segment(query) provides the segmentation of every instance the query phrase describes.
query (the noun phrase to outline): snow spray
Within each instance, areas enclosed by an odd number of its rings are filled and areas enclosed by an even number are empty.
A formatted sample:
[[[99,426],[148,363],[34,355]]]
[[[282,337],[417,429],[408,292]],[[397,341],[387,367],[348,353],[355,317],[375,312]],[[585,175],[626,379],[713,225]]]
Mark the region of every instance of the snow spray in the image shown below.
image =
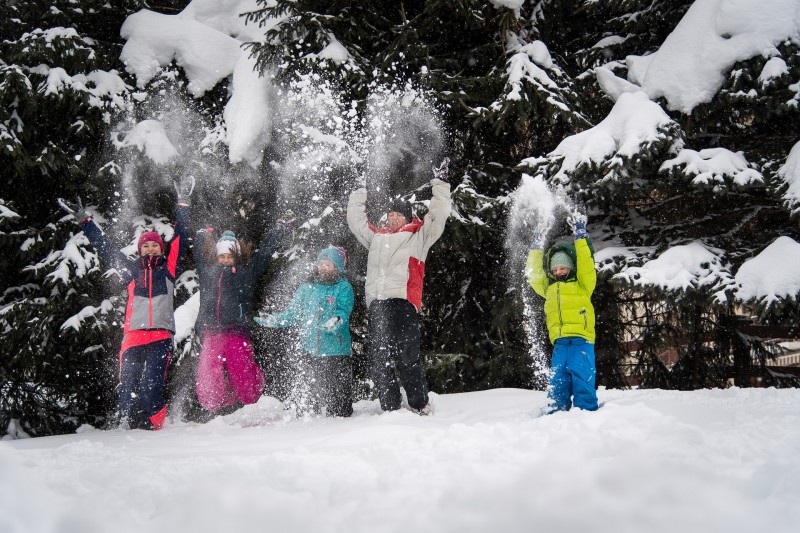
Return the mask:
[[[363,185],[367,187],[371,219],[385,214],[386,205],[393,199],[405,196],[425,185],[434,177],[435,169],[441,167],[445,154],[445,136],[439,112],[424,91],[408,85],[402,89],[385,87],[374,90],[367,102],[365,139],[361,147],[366,163]]]
[[[524,269],[528,253],[537,234],[545,241],[545,247],[552,243],[551,238],[559,226],[558,222],[566,217],[566,213],[574,211],[573,204],[561,187],[555,191],[550,189],[541,176],[532,177],[524,173],[520,186],[511,195],[511,204],[509,213],[505,245],[508,253],[510,274],[509,278],[522,296],[525,331],[528,338],[533,377],[534,389],[543,390],[546,386],[549,378],[548,355],[540,349],[542,342],[547,336],[547,332],[533,316],[537,306]]]

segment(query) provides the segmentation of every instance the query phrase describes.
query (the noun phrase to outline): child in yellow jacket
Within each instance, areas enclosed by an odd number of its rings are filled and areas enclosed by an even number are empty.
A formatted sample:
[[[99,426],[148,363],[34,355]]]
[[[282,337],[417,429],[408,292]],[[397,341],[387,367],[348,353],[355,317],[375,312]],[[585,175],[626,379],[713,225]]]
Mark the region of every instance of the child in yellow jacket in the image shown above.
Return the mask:
[[[592,411],[598,408],[595,386],[596,371],[594,346],[595,338],[595,316],[591,298],[597,279],[591,244],[583,219],[574,222],[575,243],[557,243],[544,254],[543,237],[537,236],[528,256],[525,273],[533,290],[545,299],[545,315],[550,340],[553,346],[550,383],[548,388],[549,412],[568,410],[573,406]]]

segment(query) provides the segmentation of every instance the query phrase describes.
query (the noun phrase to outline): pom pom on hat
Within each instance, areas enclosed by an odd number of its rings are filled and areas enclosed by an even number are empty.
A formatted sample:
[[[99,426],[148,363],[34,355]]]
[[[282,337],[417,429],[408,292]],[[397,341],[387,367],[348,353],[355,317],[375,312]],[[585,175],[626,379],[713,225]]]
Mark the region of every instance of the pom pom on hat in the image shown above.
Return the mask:
[[[138,240],[137,245],[137,251],[141,256],[141,249],[143,245],[147,242],[154,242],[158,244],[161,248],[162,254],[164,250],[164,243],[162,238],[157,232],[153,231],[147,231],[142,233]]]
[[[347,256],[346,252],[342,247],[330,246],[319,252],[317,260],[328,260],[333,264],[340,273],[343,273],[346,267]]]
[[[216,244],[216,252],[218,256],[225,253],[235,254],[240,252],[240,247],[234,232],[230,230],[225,230]]]

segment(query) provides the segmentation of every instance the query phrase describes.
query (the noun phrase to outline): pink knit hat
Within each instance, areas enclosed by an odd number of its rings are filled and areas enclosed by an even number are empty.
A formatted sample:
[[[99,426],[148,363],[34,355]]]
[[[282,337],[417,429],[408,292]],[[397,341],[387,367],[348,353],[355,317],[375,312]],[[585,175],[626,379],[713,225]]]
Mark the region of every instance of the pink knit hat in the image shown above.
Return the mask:
[[[137,251],[141,256],[141,249],[143,244],[147,242],[154,242],[158,244],[161,248],[162,252],[164,251],[164,243],[162,238],[157,232],[153,231],[148,231],[142,233],[138,241],[137,246]]]

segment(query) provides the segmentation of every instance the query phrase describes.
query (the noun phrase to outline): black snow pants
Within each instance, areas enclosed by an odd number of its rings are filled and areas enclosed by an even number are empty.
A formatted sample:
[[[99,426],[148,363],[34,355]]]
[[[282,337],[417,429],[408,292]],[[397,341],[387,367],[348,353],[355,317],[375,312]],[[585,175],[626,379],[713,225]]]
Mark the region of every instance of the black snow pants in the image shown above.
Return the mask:
[[[414,409],[420,409],[428,404],[428,390],[420,359],[420,338],[419,317],[415,306],[405,299],[394,298],[373,301],[368,309],[369,329],[369,354],[374,382],[376,387],[381,407],[385,411],[398,410],[401,406],[400,383],[406,391],[409,406]],[[399,376],[400,384],[396,381]]]

